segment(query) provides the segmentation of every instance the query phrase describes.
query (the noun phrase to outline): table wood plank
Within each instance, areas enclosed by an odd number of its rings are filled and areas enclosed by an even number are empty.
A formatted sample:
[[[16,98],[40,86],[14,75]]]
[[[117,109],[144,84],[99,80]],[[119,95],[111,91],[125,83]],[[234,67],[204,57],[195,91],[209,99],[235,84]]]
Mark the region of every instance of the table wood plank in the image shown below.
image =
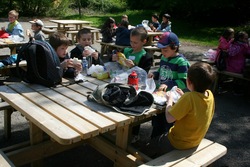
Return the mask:
[[[190,156],[203,149],[213,144],[213,142],[209,140],[205,139],[203,139],[200,145],[196,148],[185,150],[174,150],[167,154],[165,154],[147,163],[140,166],[141,167],[143,167],[156,166],[160,164],[165,164],[162,166],[172,166],[179,163],[184,160],[186,159],[186,157]],[[168,162],[165,162],[167,158]],[[164,162],[161,161],[164,160]]]
[[[62,106],[61,106],[54,101],[52,101],[48,98],[45,96],[47,95],[56,96],[57,93],[50,89],[47,89],[40,91],[40,93],[35,92],[35,91],[23,84],[18,84],[20,85],[10,85],[10,88],[11,87],[20,93],[38,106],[42,108],[48,112],[50,114],[61,121],[68,126],[75,130],[80,134],[83,139],[89,138],[89,137],[98,135],[98,128],[87,121],[79,117],[73,113]],[[64,98],[67,100],[62,101],[64,104],[64,101],[68,101],[68,99]],[[60,102],[61,98],[57,100]],[[65,105],[71,105],[66,103]],[[46,92],[50,92],[48,93],[46,94]],[[39,94],[42,93],[43,95]]]
[[[218,143],[213,143],[212,145],[202,150],[197,154],[195,154],[190,157],[185,160],[187,160],[193,163],[198,165],[199,166],[207,166],[211,164],[215,161],[222,157],[223,156],[227,153],[227,148],[224,146]]]
[[[45,132],[60,144],[69,144],[80,141],[82,139],[81,138],[80,134],[73,130],[57,119],[49,114],[47,112],[40,108],[35,104],[25,98],[21,95],[15,91],[6,86],[1,86],[0,89],[0,94],[1,98],[11,105],[14,108],[22,113],[26,118],[34,123]]]
[[[83,100],[84,96],[76,93],[76,92],[68,88],[64,87],[59,87],[54,89],[59,92],[61,94],[50,91],[42,91],[41,93],[45,95],[50,97],[51,100],[56,101],[61,105],[62,105],[69,110],[78,116],[84,119],[89,122],[98,127],[99,131],[102,133],[115,129],[115,124],[114,122],[87,108],[83,105]],[[80,99],[81,97],[81,102],[79,103],[74,100],[73,100],[77,95]],[[67,95],[69,96],[64,96]]]

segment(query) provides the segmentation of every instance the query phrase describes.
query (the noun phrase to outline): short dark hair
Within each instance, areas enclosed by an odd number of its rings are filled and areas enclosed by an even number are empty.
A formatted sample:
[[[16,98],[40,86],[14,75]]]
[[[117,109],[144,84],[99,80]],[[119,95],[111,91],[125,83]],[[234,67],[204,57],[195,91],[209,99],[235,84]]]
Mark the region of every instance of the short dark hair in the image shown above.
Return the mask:
[[[146,39],[147,39],[147,30],[142,26],[138,26],[140,27],[137,27],[132,30],[130,35],[133,36],[140,36],[141,41],[142,41]]]
[[[158,20],[159,20],[159,16],[155,13],[151,15],[153,16],[152,17]]]
[[[215,79],[216,75],[216,74],[212,66],[207,63],[201,62],[197,62],[190,66],[189,70],[188,68],[188,72],[187,76],[190,81],[193,85],[194,86],[194,90],[198,92],[203,93],[211,86]]]
[[[120,26],[122,26],[128,28],[129,24],[129,22],[125,20],[122,20],[120,24]]]
[[[81,35],[86,34],[88,34],[92,32],[88,29],[86,28],[82,28],[84,29],[79,30],[77,34],[77,38],[80,39]]]
[[[236,32],[236,33],[234,37],[236,38],[234,38],[234,42],[241,41],[242,40],[244,36],[248,36],[248,33],[244,31],[240,31]]]
[[[52,47],[56,50],[59,46],[64,45],[68,46],[70,45],[70,41],[64,34],[60,32],[58,32],[51,34],[49,37],[49,42]]]

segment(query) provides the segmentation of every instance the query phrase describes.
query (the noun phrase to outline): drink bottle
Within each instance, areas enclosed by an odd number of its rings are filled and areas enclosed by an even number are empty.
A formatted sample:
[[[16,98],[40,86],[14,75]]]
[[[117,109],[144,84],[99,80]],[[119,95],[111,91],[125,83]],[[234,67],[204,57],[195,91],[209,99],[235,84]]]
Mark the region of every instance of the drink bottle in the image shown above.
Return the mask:
[[[86,58],[87,57],[83,57],[82,64],[82,75],[87,76],[88,74],[88,62]]]

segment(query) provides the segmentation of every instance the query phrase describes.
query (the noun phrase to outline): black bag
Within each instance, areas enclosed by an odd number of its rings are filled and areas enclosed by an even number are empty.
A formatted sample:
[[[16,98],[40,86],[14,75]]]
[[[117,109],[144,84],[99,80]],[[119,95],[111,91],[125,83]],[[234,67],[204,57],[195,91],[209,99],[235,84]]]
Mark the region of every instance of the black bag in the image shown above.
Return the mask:
[[[47,42],[35,40],[36,41],[31,41],[26,44],[22,46],[18,54],[16,63],[17,71],[18,74],[24,82],[40,84],[49,87],[53,87],[61,83],[62,79],[63,70],[60,66],[60,61],[56,53],[49,43]],[[25,72],[20,73],[19,68],[19,63],[22,59],[27,61],[27,71]]]
[[[119,83],[108,83],[110,84],[106,84],[100,85],[94,90],[92,94],[88,96],[88,100],[97,102],[98,103],[103,104],[113,109],[118,112],[126,114],[138,116],[141,115],[150,109],[154,101],[153,95],[145,91],[141,91],[137,94],[135,89],[134,87]]]
[[[227,70],[226,69],[226,60],[228,56],[228,52],[221,50],[220,49],[219,53],[216,58],[216,66],[219,71]]]

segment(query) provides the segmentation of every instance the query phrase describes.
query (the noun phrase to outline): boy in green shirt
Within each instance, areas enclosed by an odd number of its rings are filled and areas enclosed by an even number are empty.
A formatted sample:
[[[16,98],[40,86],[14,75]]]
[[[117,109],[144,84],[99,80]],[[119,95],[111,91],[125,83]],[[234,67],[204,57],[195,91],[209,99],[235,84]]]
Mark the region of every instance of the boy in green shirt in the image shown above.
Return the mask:
[[[152,65],[153,61],[153,59],[151,55],[144,50],[143,45],[146,44],[147,40],[147,32],[145,28],[143,27],[136,27],[131,31],[130,38],[130,42],[131,48],[125,48],[124,50],[124,54],[126,58],[125,62],[127,67],[131,68],[135,66],[137,66],[143,69],[148,73]],[[133,137],[131,143],[134,143],[139,140],[139,135],[140,125],[133,127],[132,133]],[[118,61],[118,57],[115,53],[112,57],[112,61]]]

